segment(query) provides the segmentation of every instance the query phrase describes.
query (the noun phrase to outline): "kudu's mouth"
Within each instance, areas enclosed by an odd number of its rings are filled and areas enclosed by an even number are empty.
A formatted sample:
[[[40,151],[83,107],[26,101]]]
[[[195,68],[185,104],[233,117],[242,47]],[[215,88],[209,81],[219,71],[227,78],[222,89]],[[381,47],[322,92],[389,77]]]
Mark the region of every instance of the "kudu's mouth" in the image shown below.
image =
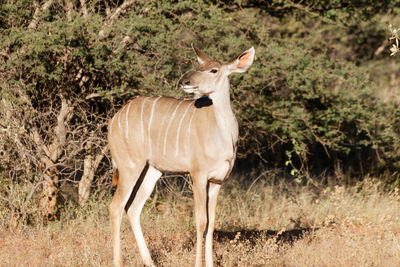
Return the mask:
[[[181,88],[185,91],[183,92],[190,93],[195,93],[197,91],[198,87],[199,86],[193,86],[185,84],[181,84]]]

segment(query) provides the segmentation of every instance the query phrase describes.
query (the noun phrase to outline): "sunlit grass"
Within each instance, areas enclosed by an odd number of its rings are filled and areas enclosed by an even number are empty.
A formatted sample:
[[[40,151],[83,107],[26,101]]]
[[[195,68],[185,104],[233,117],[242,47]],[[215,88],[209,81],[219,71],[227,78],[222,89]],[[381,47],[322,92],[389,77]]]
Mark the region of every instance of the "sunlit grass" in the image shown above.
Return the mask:
[[[349,187],[337,186],[316,189],[316,188],[281,185],[271,185],[264,180],[246,188],[234,179],[230,179],[224,185],[219,199],[216,228],[221,231],[250,230],[274,230],[280,232],[293,229],[310,228],[303,238],[292,243],[278,242],[276,238],[261,237],[256,240],[241,241],[234,239],[215,243],[214,261],[221,266],[400,266],[400,196],[398,191],[385,192],[379,182],[370,179],[360,184]],[[99,202],[92,200],[87,208],[80,210],[72,206],[62,213],[60,220],[47,225],[20,227],[16,233],[10,233],[5,229],[0,232],[0,266],[112,266],[112,254],[110,230],[110,222],[107,209],[110,196]],[[193,204],[190,194],[170,185],[169,189],[158,189],[145,206],[142,216],[142,224],[144,233],[154,260],[158,266],[193,266],[195,253],[193,248],[195,241],[195,228],[192,208]],[[124,217],[122,229],[122,248],[125,266],[143,266],[128,220]]]

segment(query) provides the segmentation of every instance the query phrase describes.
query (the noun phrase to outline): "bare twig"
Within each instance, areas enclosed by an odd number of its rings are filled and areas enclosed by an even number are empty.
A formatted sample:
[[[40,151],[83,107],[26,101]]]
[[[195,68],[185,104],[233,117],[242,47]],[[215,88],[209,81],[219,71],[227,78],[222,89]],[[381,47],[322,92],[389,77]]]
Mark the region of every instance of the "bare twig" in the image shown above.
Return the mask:
[[[111,15],[111,9],[108,3],[108,1],[104,1],[105,7],[105,9],[107,17],[110,17]]]
[[[5,202],[10,202],[10,199],[8,198],[6,198],[0,195],[0,200],[3,200]]]
[[[36,29],[38,25],[39,19],[42,13],[51,7],[51,6],[54,2],[54,0],[50,0],[46,2],[41,6],[37,3],[36,4],[36,8],[34,13],[33,18],[29,25],[28,24],[28,29]]]
[[[87,7],[86,5],[86,1],[84,0],[80,0],[81,8],[83,16],[83,17],[87,17],[88,13]],[[105,2],[107,2],[106,0]]]
[[[396,63],[395,60],[392,60],[391,65],[392,68],[392,72],[390,76],[390,99],[392,99],[392,100],[397,98],[398,84],[397,74],[395,70]]]
[[[66,16],[68,21],[70,22],[72,21],[72,17],[71,15],[74,8],[73,2],[68,0],[66,1],[65,2]]]
[[[105,33],[105,29],[113,24],[114,22],[125,10],[136,2],[135,0],[127,0],[120,6],[114,10],[114,11],[104,23],[104,24],[102,28],[99,33],[100,36],[104,37]]]
[[[386,38],[379,47],[375,50],[374,55],[376,56],[380,55],[383,51],[385,51],[386,48],[388,44],[388,40]]]
[[[395,40],[395,45],[394,43],[390,49],[391,53],[391,57],[399,52],[400,52],[400,46],[399,48],[400,40],[400,28],[393,28],[393,27],[390,23],[389,25],[389,29],[392,35],[389,39],[391,40]]]

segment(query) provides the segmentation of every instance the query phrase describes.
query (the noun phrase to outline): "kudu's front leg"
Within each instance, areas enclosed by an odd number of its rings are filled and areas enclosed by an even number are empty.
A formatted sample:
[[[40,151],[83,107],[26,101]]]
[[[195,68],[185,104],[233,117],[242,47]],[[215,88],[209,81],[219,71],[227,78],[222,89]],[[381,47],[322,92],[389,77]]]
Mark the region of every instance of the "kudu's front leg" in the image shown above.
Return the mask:
[[[197,239],[196,242],[196,260],[195,267],[202,267],[203,257],[203,239],[207,224],[207,179],[206,175],[200,174],[192,174],[193,184],[193,193],[195,210]]]
[[[208,213],[208,226],[206,230],[205,245],[205,251],[206,267],[212,267],[213,265],[213,235],[215,223],[215,215],[218,195],[220,190],[221,186],[220,184],[211,183],[209,182],[207,187],[208,195],[207,207]]]

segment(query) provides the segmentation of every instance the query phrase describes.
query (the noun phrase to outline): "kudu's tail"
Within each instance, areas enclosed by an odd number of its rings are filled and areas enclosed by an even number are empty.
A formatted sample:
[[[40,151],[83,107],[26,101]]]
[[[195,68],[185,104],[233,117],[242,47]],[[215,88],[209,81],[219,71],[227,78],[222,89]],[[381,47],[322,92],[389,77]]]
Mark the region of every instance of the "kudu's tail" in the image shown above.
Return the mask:
[[[118,174],[118,169],[115,168],[114,171],[112,179],[112,186],[117,186],[118,182],[119,175]]]

